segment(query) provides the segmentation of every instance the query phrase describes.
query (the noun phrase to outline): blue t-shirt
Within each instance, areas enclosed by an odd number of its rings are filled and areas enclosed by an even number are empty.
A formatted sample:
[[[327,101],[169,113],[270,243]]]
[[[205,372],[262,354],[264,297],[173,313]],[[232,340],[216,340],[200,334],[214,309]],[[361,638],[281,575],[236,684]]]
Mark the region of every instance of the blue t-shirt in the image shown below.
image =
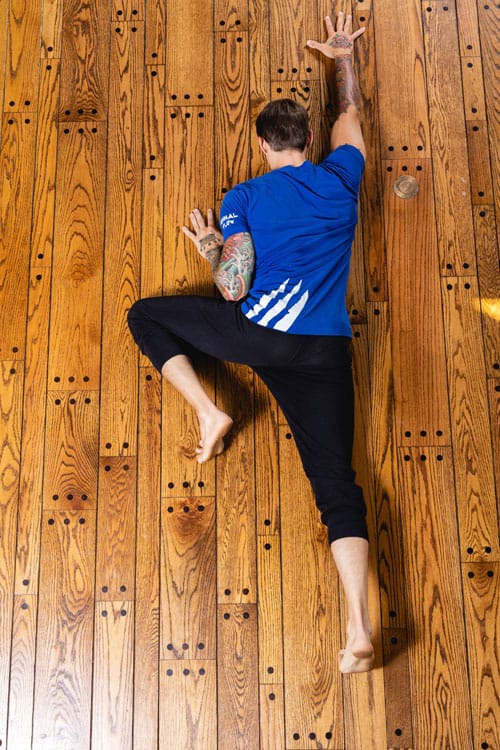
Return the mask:
[[[358,149],[348,144],[335,148],[319,166],[306,161],[300,167],[286,166],[237,185],[228,192],[222,203],[220,221],[224,239],[240,232],[250,232],[255,249],[255,270],[248,294],[240,308],[247,318],[260,325],[291,333],[352,336],[345,301],[351,251],[357,219],[357,200],[364,167],[364,157]]]

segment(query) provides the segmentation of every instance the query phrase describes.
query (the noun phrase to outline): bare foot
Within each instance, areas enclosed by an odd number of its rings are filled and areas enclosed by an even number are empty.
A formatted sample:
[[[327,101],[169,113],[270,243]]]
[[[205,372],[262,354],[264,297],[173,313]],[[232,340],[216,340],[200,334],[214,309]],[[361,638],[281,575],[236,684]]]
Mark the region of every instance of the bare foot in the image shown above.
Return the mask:
[[[223,437],[228,433],[232,426],[233,421],[227,414],[215,408],[210,414],[199,418],[201,437],[199,446],[196,450],[198,463],[203,463],[213,457],[222,453],[224,446]]]
[[[369,671],[373,666],[374,656],[374,652],[371,640],[371,629],[369,626],[364,630],[354,633],[350,632],[347,643],[346,648],[339,652],[339,668],[342,673],[355,673]],[[352,630],[348,626],[348,631]]]

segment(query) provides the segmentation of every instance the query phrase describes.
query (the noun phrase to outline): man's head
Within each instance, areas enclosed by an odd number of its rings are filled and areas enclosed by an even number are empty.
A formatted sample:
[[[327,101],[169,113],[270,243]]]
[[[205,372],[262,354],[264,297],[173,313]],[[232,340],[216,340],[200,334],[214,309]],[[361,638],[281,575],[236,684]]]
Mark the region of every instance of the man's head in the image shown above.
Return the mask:
[[[267,143],[273,151],[278,152],[292,149],[303,152],[310,142],[311,138],[308,115],[304,107],[293,100],[284,98],[270,101],[259,114],[256,121],[257,135]]]

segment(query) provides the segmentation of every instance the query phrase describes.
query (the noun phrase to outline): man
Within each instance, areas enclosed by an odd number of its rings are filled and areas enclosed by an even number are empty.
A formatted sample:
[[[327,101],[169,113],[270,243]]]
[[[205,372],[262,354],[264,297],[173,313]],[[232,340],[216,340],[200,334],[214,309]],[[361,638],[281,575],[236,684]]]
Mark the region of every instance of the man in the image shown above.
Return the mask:
[[[129,326],[142,351],[197,412],[200,428],[198,461],[204,462],[224,450],[223,439],[232,426],[231,417],[217,408],[202,387],[187,355],[194,349],[228,361],[249,364],[275,395],[291,427],[323,521],[328,526],[329,540],[348,603],[347,646],[338,654],[341,672],[363,672],[372,668],[373,654],[367,599],[368,540],[362,491],[355,485],[351,462],[354,411],[350,345],[351,331],[345,301],[351,249],[357,218],[357,201],[364,164],[365,148],[359,120],[360,95],[351,61],[353,42],[365,29],[352,33],[352,17],[339,12],[336,31],[330,18],[326,18],[327,43],[308,41],[308,46],[336,60],[336,94],[337,116],[331,132],[331,153],[318,167],[305,158],[312,138],[305,109],[289,99],[272,101],[261,111],[256,124],[260,147],[271,169],[268,173],[236,186],[225,196],[221,211],[222,234],[215,226],[213,213],[209,209],[206,223],[198,208],[189,213],[192,229],[182,228],[212,268],[213,278],[224,299],[181,296],[139,300],[129,312]]]

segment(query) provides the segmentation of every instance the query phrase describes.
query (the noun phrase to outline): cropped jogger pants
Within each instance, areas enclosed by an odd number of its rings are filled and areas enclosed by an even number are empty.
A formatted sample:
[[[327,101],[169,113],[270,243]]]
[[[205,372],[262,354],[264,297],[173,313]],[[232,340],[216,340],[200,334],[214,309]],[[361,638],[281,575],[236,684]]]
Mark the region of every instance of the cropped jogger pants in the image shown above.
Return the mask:
[[[223,360],[250,366],[265,383],[279,404],[293,433],[305,472],[311,484],[322,521],[328,528],[329,542],[351,536],[367,538],[366,509],[361,488],[355,484],[355,475],[351,467],[354,417],[354,400],[351,365],[351,343],[349,337],[291,334],[266,328],[250,321],[240,310],[240,304],[199,296],[167,296],[142,299],[134,304],[128,314],[129,327],[138,346],[160,372],[167,359],[179,354],[190,356],[196,351]]]

